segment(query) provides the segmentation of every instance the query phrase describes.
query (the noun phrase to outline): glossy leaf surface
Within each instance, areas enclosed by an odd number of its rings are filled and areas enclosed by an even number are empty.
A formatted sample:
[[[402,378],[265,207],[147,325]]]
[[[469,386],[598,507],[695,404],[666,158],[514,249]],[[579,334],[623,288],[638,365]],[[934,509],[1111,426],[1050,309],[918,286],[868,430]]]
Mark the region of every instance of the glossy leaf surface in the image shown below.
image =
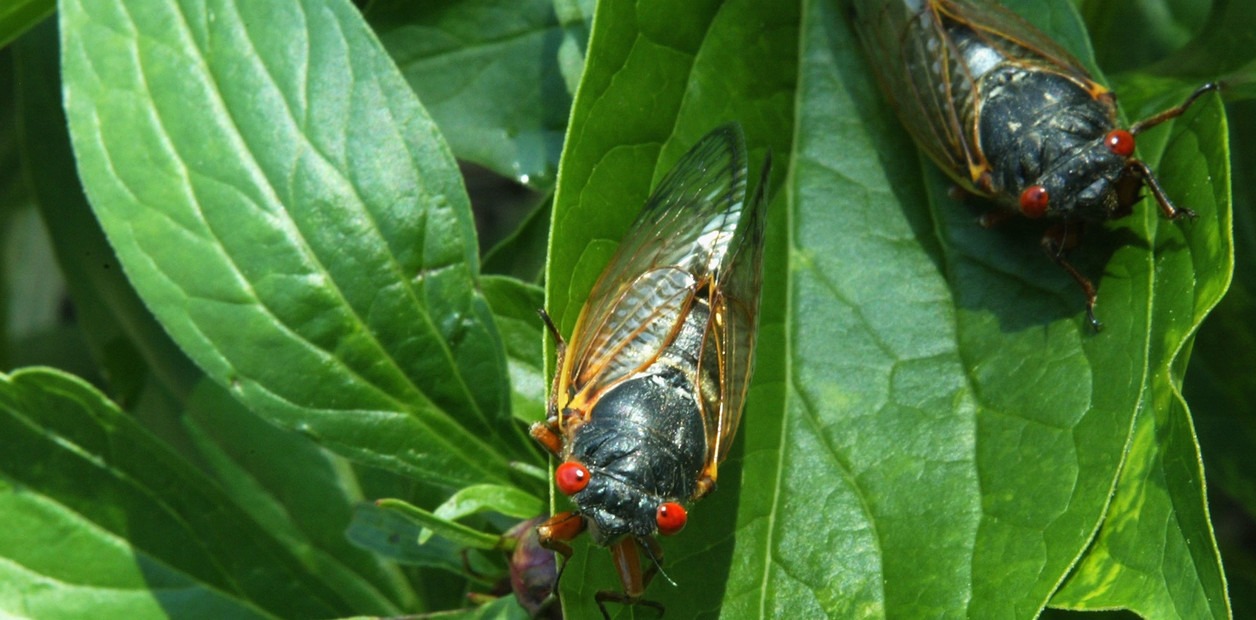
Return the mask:
[[[66,105],[81,176],[94,208],[130,280],[175,340],[207,373],[255,410],[284,426],[298,429],[352,458],[450,485],[505,480],[507,459],[533,454],[518,426],[511,424],[501,340],[486,303],[476,290],[475,247],[467,201],[450,153],[418,101],[353,8],[341,0],[276,5],[215,0],[197,10],[174,1],[131,6],[126,2],[64,3],[61,13]]]
[[[916,150],[881,98],[840,6],[815,0],[800,6],[796,114],[774,107],[771,95],[741,96],[782,73],[790,54],[745,44],[708,67],[674,51],[719,41],[739,3],[677,7],[666,21],[700,28],[666,30],[670,46],[656,45],[655,16],[602,6],[594,25],[584,83],[577,97],[556,201],[548,284],[548,308],[567,334],[583,297],[648,191],[670,162],[703,128],[685,115],[713,92],[736,93],[703,119],[712,126],[727,113],[746,122],[752,150],[789,130],[788,175],[773,207],[758,371],[735,460],[742,478],[693,507],[687,531],[665,541],[668,572],[679,588],[656,582],[648,593],[682,616],[720,609],[728,617],[934,617],[1034,617],[1080,558],[1120,573],[1085,551],[1110,514],[1120,519],[1127,509],[1119,498],[1147,488],[1136,472],[1166,468],[1171,490],[1158,501],[1184,522],[1180,534],[1132,538],[1168,555],[1159,569],[1168,580],[1183,562],[1194,563],[1155,600],[1142,591],[1122,590],[1111,605],[1155,610],[1204,599],[1200,613],[1224,615],[1224,587],[1192,454],[1192,431],[1173,387],[1191,335],[1229,282],[1229,204],[1224,124],[1215,98],[1140,143],[1171,195],[1202,214],[1189,226],[1162,222],[1154,208],[1140,203],[1133,216],[1094,231],[1073,258],[1099,281],[1102,334],[1089,333],[1076,284],[1042,255],[1032,225],[989,231],[974,225],[979,211],[948,198],[946,178]],[[1083,27],[1069,7],[1022,2],[1012,5],[1082,58],[1090,57]],[[564,583],[567,605],[590,614],[592,592],[616,587],[605,551],[581,547],[566,580],[587,565],[594,572],[580,584]],[[1173,421],[1175,438],[1126,456],[1141,414]],[[1185,96],[1188,89],[1120,99],[1132,118]],[[618,89],[652,89],[650,105],[634,110],[615,108]],[[738,23],[786,19],[779,6]]]

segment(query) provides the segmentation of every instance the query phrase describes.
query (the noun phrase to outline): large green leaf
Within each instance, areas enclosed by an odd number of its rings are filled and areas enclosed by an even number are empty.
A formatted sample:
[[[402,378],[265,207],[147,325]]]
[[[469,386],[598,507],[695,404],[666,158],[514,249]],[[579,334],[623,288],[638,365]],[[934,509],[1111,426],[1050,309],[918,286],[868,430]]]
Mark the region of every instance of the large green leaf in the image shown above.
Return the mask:
[[[1256,464],[1250,456],[1256,441],[1256,421],[1251,403],[1256,402],[1256,375],[1250,371],[1256,364],[1256,334],[1251,317],[1256,316],[1256,220],[1251,209],[1241,207],[1234,210],[1236,272],[1232,288],[1200,331],[1184,388],[1199,430],[1199,443],[1208,476],[1208,484],[1215,497],[1221,499],[1217,531],[1233,598],[1234,616],[1242,619],[1256,615],[1256,554],[1249,541],[1253,517],[1256,513]],[[1240,148],[1256,141],[1256,102],[1248,101],[1228,108],[1234,157],[1234,205],[1251,205],[1256,185],[1256,161],[1252,148]]]
[[[1078,7],[1095,42],[1096,61],[1108,72],[1136,69],[1162,57],[1166,52],[1179,49],[1200,31],[1213,5],[1228,2],[1224,0],[1216,2],[1193,0],[1143,0],[1139,2],[1112,2],[1104,0],[1077,0]]]
[[[1153,204],[1140,204],[1134,216],[1098,229],[1072,258],[1099,283],[1102,334],[1090,333],[1077,285],[1038,248],[1039,229],[1024,224],[993,232],[976,226],[974,210],[947,197],[948,181],[928,159],[918,154],[876,88],[842,7],[829,0],[807,0],[798,19],[783,7],[751,8],[740,2],[628,7],[603,2],[595,19],[584,82],[577,95],[556,198],[547,281],[548,309],[568,335],[583,298],[656,179],[702,132],[728,118],[745,122],[753,150],[772,140],[788,174],[784,194],[772,206],[758,369],[739,445],[721,475],[721,489],[693,509],[689,530],[665,543],[673,589],[658,579],[646,594],[682,617],[719,610],[731,617],[1032,617],[1039,613],[1100,530],[1133,436],[1140,405],[1167,430],[1129,458],[1142,471],[1161,469],[1169,490],[1151,509],[1182,519],[1179,530],[1159,538],[1167,562],[1195,562],[1190,567],[1163,566],[1169,606],[1202,592],[1212,613],[1225,609],[1197,468],[1192,470],[1190,421],[1174,393],[1190,336],[1228,281],[1229,209],[1223,122],[1215,99],[1147,138],[1141,153],[1150,159],[1171,144],[1157,171],[1172,197],[1202,213],[1198,221],[1182,225],[1160,221]],[[592,613],[592,592],[618,587],[603,553],[580,545],[564,577],[567,609],[578,615]],[[1080,56],[1089,57],[1081,23],[1068,5],[1019,2],[1016,7]],[[796,107],[783,107],[773,89],[793,89],[783,76],[793,69],[798,49]],[[1142,594],[1123,591],[1113,605],[1144,610]],[[1117,495],[1146,487],[1147,479],[1122,482]],[[1130,110],[1154,104],[1121,94]],[[792,131],[792,148],[778,148],[784,131]],[[761,38],[737,38],[751,23]],[[797,47],[790,46],[795,22],[801,26]],[[1156,93],[1177,101],[1184,92]]]
[[[312,573],[302,559],[241,510],[220,489],[83,382],[56,371],[34,369],[0,378],[0,433],[6,440],[0,455],[0,500],[5,518],[0,537],[3,574],[0,600],[7,615],[46,618],[120,617],[138,618],[325,617],[348,613],[355,607]]]
[[[111,1],[61,5],[65,100],[80,173],[92,204],[130,280],[178,344],[209,374],[250,407],[284,426],[298,429],[345,455],[451,487],[507,479],[507,459],[535,454],[509,412],[504,352],[487,304],[476,290],[475,242],[467,201],[451,155],[412,92],[352,6],[343,0],[317,0],[280,4],[217,0],[201,3]]]
[[[443,0],[436,2],[415,2],[408,0],[382,0],[370,3],[366,16],[460,159],[476,162],[506,177],[539,187],[552,187],[571,101],[560,70],[559,51],[565,34],[552,0]]]
[[[349,546],[344,536],[353,503],[363,500],[350,470],[340,461],[301,436],[265,423],[204,379],[150,315],[125,278],[80,188],[59,101],[55,24],[49,22],[17,43],[24,161],[33,171],[31,187],[57,246],[58,259],[75,303],[75,316],[116,396],[139,412],[136,419],[213,476],[259,522],[311,560],[312,571],[321,573],[359,609],[395,610],[399,607],[378,606],[381,589],[401,607],[409,607],[413,597],[395,574],[374,558]],[[154,398],[153,392],[168,392],[168,399]]]

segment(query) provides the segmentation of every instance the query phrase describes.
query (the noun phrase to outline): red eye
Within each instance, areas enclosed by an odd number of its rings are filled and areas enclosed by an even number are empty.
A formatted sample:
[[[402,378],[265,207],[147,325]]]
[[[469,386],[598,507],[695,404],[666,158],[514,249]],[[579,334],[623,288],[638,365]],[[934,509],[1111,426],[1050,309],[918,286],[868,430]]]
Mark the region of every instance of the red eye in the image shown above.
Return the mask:
[[[1042,217],[1046,213],[1049,202],[1049,196],[1047,190],[1040,185],[1034,185],[1024,189],[1019,198],[1020,211],[1027,217],[1036,219]]]
[[[1106,136],[1104,140],[1105,144],[1110,151],[1122,157],[1128,157],[1133,154],[1135,147],[1135,141],[1134,137],[1129,131],[1122,129],[1111,130]]]
[[[586,467],[577,462],[569,461],[561,464],[556,468],[555,478],[558,489],[566,495],[570,496],[584,489],[589,484],[590,474]]]
[[[667,502],[660,505],[657,510],[656,521],[660,534],[668,536],[678,533],[684,528],[687,520],[687,513],[683,506],[675,502]]]

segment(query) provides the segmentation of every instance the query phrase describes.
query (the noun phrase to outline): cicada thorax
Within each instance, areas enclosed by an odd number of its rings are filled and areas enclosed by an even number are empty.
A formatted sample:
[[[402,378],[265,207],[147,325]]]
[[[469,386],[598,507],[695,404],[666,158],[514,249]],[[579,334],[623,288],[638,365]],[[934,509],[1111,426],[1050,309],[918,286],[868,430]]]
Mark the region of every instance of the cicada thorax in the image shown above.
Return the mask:
[[[934,76],[938,84],[947,84],[952,112],[966,135],[959,142],[968,169],[952,171],[958,175],[967,174],[965,186],[1027,216],[1092,219],[1108,219],[1122,206],[1118,188],[1121,178],[1126,177],[1133,146],[1114,148],[1109,137],[1115,130],[1117,111],[1113,94],[1073,65],[1050,60],[1013,37],[945,13],[940,4],[933,14],[921,12],[918,22],[932,24],[934,31],[926,36],[943,38],[933,46],[946,49],[950,63],[936,62],[930,67],[944,74]]]

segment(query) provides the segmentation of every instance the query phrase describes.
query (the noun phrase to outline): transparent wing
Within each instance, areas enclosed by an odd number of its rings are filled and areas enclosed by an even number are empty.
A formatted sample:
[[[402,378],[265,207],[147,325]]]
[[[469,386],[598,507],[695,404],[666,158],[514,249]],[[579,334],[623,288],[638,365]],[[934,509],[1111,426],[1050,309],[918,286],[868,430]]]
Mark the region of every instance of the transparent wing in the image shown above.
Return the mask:
[[[984,40],[1001,49],[1011,58],[1045,64],[1056,71],[1087,80],[1092,79],[1081,63],[1059,44],[1015,13],[995,2],[988,0],[932,0],[936,12],[944,13],[967,25],[979,34]]]
[[[867,52],[874,75],[904,124],[919,146],[950,174],[955,175],[968,171],[968,162],[977,155],[971,152],[964,128],[965,104],[971,105],[971,99],[957,101],[951,93],[972,93],[971,79],[959,64],[943,27],[934,17],[932,2],[909,2],[901,0],[858,0],[856,26]]]
[[[771,160],[770,155],[764,164],[759,183],[742,228],[729,252],[728,265],[720,274],[713,294],[710,324],[699,365],[699,376],[705,373],[709,364],[718,364],[719,393],[717,402],[703,397],[708,447],[708,464],[718,465],[726,457],[740,421],[753,368],[762,275],[762,261],[766,215],[766,192],[770,176]]]
[[[650,364],[676,334],[700,284],[712,278],[726,257],[744,207],[746,167],[744,140],[739,126],[729,124],[713,130],[688,151],[660,183],[589,295],[572,336],[568,353],[571,357],[568,386],[573,393],[591,388],[598,392]]]

